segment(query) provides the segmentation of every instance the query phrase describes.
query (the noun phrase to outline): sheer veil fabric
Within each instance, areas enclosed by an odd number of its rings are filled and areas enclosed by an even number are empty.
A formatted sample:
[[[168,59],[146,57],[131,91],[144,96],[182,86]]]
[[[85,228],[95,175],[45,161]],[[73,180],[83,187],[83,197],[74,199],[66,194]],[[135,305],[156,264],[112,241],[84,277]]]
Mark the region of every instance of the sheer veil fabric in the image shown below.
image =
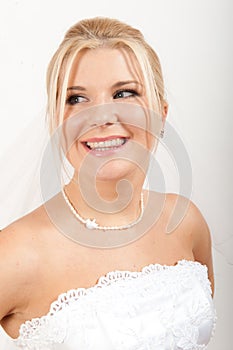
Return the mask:
[[[4,155],[0,159],[1,176],[0,187],[1,208],[0,225],[0,229],[4,228],[12,222],[28,213],[43,203],[40,192],[40,165],[44,150],[49,140],[49,134],[45,123],[44,116],[39,115],[30,122],[11,143]]]

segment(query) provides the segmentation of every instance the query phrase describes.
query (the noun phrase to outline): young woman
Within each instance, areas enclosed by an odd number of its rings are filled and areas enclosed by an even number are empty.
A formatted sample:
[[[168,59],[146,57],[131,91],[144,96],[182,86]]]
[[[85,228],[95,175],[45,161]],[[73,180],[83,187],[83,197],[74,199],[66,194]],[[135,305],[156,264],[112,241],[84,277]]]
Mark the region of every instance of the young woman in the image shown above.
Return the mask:
[[[74,170],[71,180],[62,184],[59,192],[41,206],[6,227],[0,234],[0,313],[1,325],[17,347],[24,349],[83,349],[205,349],[213,331],[215,320],[215,313],[212,299],[214,287],[210,232],[202,215],[196,206],[187,198],[174,194],[157,193],[143,188],[151,154],[156,150],[159,138],[163,135],[168,106],[164,96],[164,85],[159,59],[138,30],[117,20],[105,18],[94,18],[80,21],[70,29],[50,62],[47,78],[48,90],[48,121],[52,140],[58,141],[62,169],[63,165],[62,151]],[[42,163],[41,176],[42,195],[47,191],[46,178],[53,176],[52,172],[45,172]],[[168,235],[167,227],[179,217],[183,217]]]

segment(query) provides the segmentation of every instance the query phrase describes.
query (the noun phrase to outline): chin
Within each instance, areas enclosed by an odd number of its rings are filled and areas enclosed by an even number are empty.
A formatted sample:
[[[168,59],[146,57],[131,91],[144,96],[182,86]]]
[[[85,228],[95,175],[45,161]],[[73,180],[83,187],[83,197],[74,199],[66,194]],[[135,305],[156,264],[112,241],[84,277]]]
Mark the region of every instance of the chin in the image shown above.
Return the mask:
[[[97,173],[96,178],[97,181],[106,181],[126,179],[130,177],[132,177],[132,175],[137,169],[134,164],[128,161],[122,160],[114,160],[116,161],[111,161],[107,164],[102,167]]]

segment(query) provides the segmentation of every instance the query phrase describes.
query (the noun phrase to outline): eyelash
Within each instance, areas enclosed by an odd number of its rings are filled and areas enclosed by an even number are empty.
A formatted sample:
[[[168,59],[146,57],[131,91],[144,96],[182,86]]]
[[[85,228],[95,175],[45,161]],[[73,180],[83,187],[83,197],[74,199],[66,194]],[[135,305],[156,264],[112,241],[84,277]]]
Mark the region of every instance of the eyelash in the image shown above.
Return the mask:
[[[138,92],[132,89],[122,89],[118,91],[117,90],[113,97],[114,99],[116,95],[120,93],[129,92],[127,93],[132,93],[132,95],[124,97],[121,98],[131,98],[137,96],[139,96]]]
[[[127,93],[131,93],[132,95],[127,96],[119,98],[120,99],[123,98],[128,99],[126,98],[131,98],[137,96],[139,96],[139,93],[136,91],[132,89],[122,89],[120,90],[115,92],[113,96],[114,99],[119,99],[115,96],[118,94],[126,92]],[[81,103],[80,102],[74,101],[72,100],[80,98],[86,99],[86,98],[80,95],[76,94],[74,95],[68,96],[66,100],[66,104],[73,105]]]
[[[74,95],[68,96],[66,100],[66,104],[73,105],[80,103],[81,102],[71,102],[75,99],[81,98],[85,99],[86,98],[80,95],[76,94]]]

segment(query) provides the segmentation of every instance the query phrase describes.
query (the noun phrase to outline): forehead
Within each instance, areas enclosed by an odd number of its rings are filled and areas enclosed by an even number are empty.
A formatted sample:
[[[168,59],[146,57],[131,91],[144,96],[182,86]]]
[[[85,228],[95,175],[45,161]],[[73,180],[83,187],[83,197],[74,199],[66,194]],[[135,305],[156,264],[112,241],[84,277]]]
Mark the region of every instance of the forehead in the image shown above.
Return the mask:
[[[74,82],[78,82],[84,84],[92,81],[96,84],[99,84],[101,82],[109,82],[122,80],[137,80],[142,83],[143,78],[139,64],[134,54],[129,50],[125,48],[96,48],[94,49],[87,49],[83,50],[77,54],[73,63],[69,77],[69,85]]]

